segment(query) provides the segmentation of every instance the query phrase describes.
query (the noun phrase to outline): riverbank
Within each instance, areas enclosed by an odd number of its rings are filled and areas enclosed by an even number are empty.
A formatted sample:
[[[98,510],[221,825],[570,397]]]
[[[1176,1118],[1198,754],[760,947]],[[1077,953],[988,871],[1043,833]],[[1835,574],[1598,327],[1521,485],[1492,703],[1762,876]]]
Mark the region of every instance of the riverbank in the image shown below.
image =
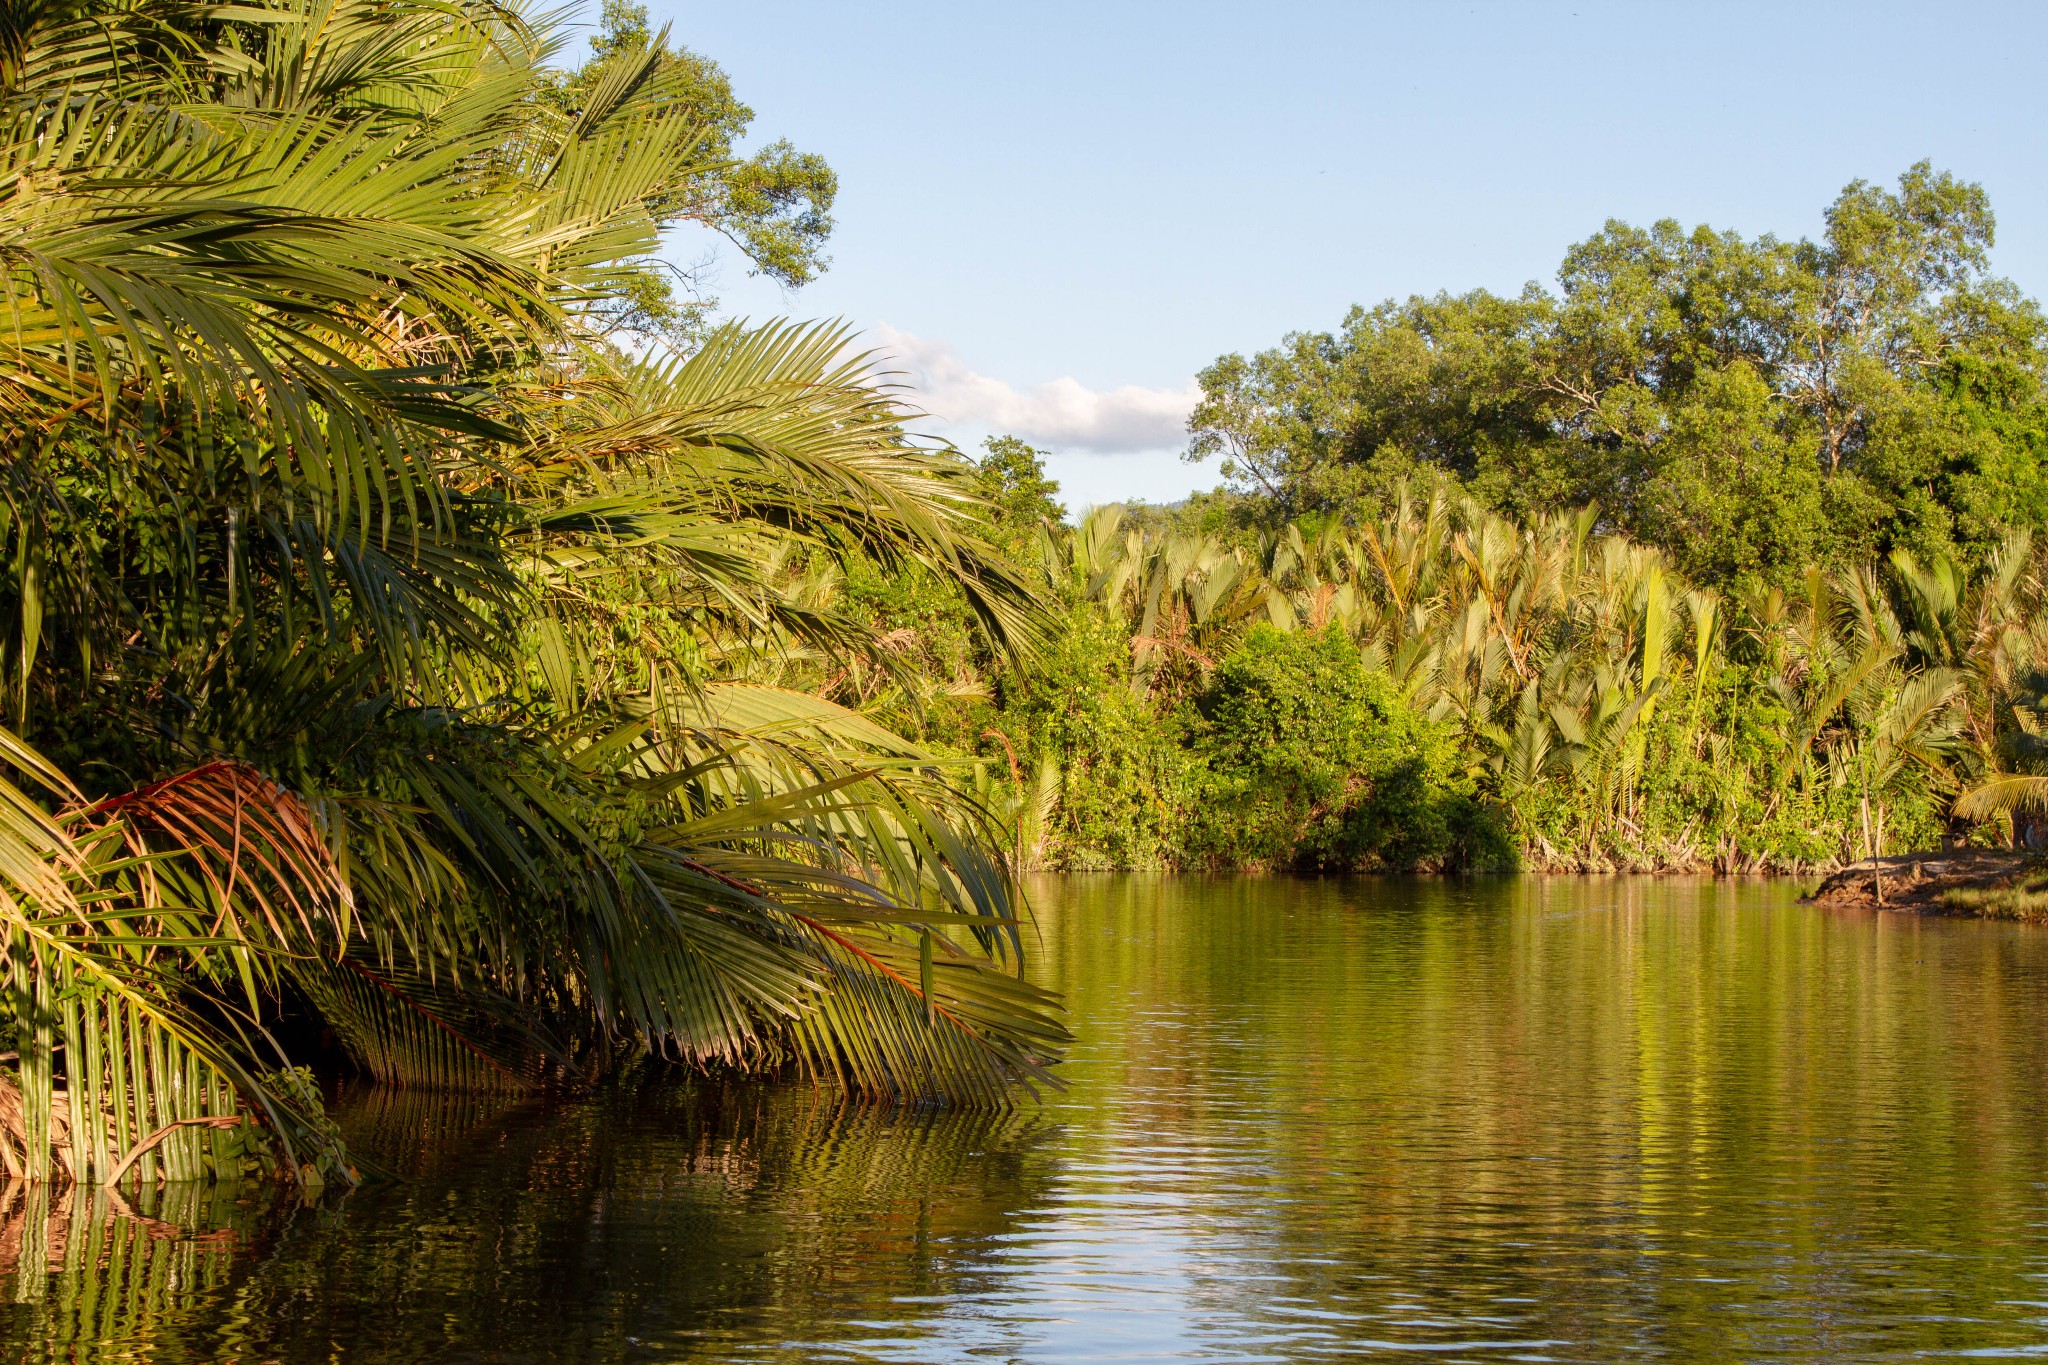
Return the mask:
[[[2048,919],[2048,860],[2036,853],[2005,850],[1967,849],[1896,856],[1864,861],[1831,873],[1805,901],[1810,904],[1862,908],[1881,908],[1927,914],[2027,920]]]

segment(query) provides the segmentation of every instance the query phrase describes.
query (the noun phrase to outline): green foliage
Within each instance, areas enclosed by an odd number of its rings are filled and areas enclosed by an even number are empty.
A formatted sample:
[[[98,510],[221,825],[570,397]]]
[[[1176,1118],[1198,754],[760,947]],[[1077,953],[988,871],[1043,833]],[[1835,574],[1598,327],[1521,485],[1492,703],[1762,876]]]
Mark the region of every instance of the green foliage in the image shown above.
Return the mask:
[[[1046,832],[1019,845],[1025,858],[1060,867],[1697,869],[1756,870],[1831,866],[1956,837],[2004,837],[1968,821],[2048,802],[2048,709],[2033,671],[2048,659],[2048,567],[2029,536],[2010,536],[1974,567],[1943,556],[1807,573],[1796,596],[1773,588],[1725,596],[1690,585],[1658,551],[1597,529],[1592,511],[1518,524],[1440,486],[1425,499],[1396,484],[1388,511],[1353,528],[1331,519],[1258,533],[1237,522],[1208,533],[1202,516],[1137,517],[1112,506],[1047,534],[1039,553],[1068,613],[1056,647],[1028,670],[989,676],[957,749],[1012,775],[989,800]]]
[[[1425,721],[1397,692],[1385,673],[1368,670],[1357,646],[1334,625],[1313,633],[1286,634],[1261,622],[1217,668],[1197,703],[1206,723],[1195,745],[1205,768],[1186,845],[1193,861],[1323,869],[1438,866],[1457,860],[1459,837],[1481,823],[1469,780],[1458,772],[1448,727]]]
[[[303,1155],[299,1171],[299,1184],[310,1191],[325,1185],[354,1185],[359,1177],[349,1163],[340,1124],[328,1115],[318,1077],[308,1066],[283,1067],[262,1073],[258,1082],[306,1117],[312,1139]],[[270,1174],[275,1158],[274,1149],[257,1143],[251,1127],[247,1124],[215,1136],[211,1157],[218,1179],[243,1179]]]
[[[1015,974],[1020,906],[990,814],[923,749],[853,710],[775,685],[787,660],[905,678],[889,638],[831,605],[827,584],[867,565],[934,584],[982,656],[1024,660],[1050,618],[1024,577],[987,540],[971,464],[906,436],[903,411],[841,329],[780,324],[710,330],[682,353],[614,343],[660,293],[649,272],[663,226],[690,218],[729,233],[789,282],[817,267],[830,172],[783,149],[735,164],[728,153],[750,117],[717,72],[614,6],[589,66],[555,69],[563,22],[486,4],[317,2],[228,11],[27,4],[0,14],[0,154],[20,192],[0,199],[8,316],[0,330],[0,755],[21,787],[0,780],[0,980],[17,1059],[0,1078],[0,1162],[29,1178],[178,1179],[230,1172],[219,1133],[259,1119],[283,1169],[305,1180],[340,1172],[315,1091],[259,1041],[286,999],[311,1001],[367,1071],[409,1084],[528,1086],[590,1079],[635,1053],[750,1070],[794,1068],[902,1099],[1005,1103],[1012,1085],[1044,1080],[1064,1038],[1049,998]]]
[[[2039,307],[1987,272],[1994,222],[1983,191],[1920,163],[1889,190],[1856,181],[1831,205],[1821,240],[1788,242],[1660,222],[1645,230],[1615,221],[1565,255],[1555,295],[1532,286],[1512,300],[1480,291],[1354,309],[1339,333],[1297,334],[1258,356],[1226,355],[1202,373],[1190,457],[1224,454],[1226,478],[1269,501],[1268,523],[1317,515],[1370,516],[1403,478],[1448,475],[1489,508],[1521,519],[1597,502],[1608,525],[1663,550],[1675,567],[1704,585],[1793,584],[1811,563],[1835,569],[1900,548],[1972,561],[1988,553],[2008,527],[2040,525],[2045,507],[2040,452],[2048,339]]]
[[[988,502],[993,539],[1007,547],[1022,548],[1044,529],[1065,520],[1065,509],[1057,500],[1059,484],[1045,476],[1044,453],[1013,436],[997,436],[983,441],[984,456],[976,464],[976,492]]]
[[[1948,909],[1984,918],[2038,921],[2048,917],[2048,872],[2035,866],[2012,874],[1990,885],[1953,887],[1941,893],[1941,904]]]
[[[2025,678],[2048,635],[2035,530],[2048,524],[2048,327],[2038,306],[1988,271],[1995,223],[1983,189],[1919,163],[1888,188],[1852,182],[1829,208],[1821,238],[1792,242],[1659,222],[1646,229],[1614,221],[1566,253],[1554,292],[1444,294],[1353,310],[1338,333],[1291,334],[1273,351],[1223,357],[1201,375],[1203,398],[1190,419],[1191,459],[1221,454],[1231,487],[1172,512],[1144,534],[1205,540],[1211,548],[1181,561],[1230,555],[1264,577],[1267,614],[1284,630],[1337,624],[1431,717],[1453,724],[1460,763],[1513,818],[1526,859],[1538,866],[1755,868],[1818,865],[1956,836],[1969,822],[2048,804]]]
[[[754,111],[736,97],[722,68],[706,57],[670,43],[667,29],[652,31],[646,6],[627,0],[604,0],[589,63],[556,79],[547,95],[566,115],[581,115],[608,92],[606,77],[625,63],[653,58],[643,79],[646,98],[693,125],[697,140],[691,151],[705,171],[647,198],[647,206],[659,226],[689,222],[718,233],[738,246],[758,272],[792,288],[810,282],[827,266],[823,248],[830,233],[838,178],[822,158],[778,139],[743,157],[735,150],[753,123]],[[696,340],[715,301],[692,274],[675,272],[650,255],[619,276],[598,309],[610,326],[684,342]]]
[[[1044,862],[1069,869],[1162,867],[1179,862],[1179,829],[1190,793],[1192,759],[1179,740],[1180,717],[1160,718],[1130,687],[1130,643],[1115,623],[1083,607],[1070,614],[1056,646],[1032,669],[999,721],[1024,737],[1030,753],[1051,759],[1061,776],[1056,821]]]

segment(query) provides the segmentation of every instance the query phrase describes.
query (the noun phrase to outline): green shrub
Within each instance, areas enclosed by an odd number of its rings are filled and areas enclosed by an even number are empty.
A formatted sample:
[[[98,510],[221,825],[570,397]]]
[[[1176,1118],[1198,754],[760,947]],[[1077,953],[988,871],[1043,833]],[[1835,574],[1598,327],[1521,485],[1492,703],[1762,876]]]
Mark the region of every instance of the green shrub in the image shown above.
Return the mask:
[[[1177,844],[1192,763],[1180,740],[1183,727],[1178,717],[1156,715],[1131,687],[1129,643],[1118,627],[1084,607],[1073,612],[1050,653],[1031,674],[1022,695],[1012,698],[1005,717],[1020,719],[1034,756],[1053,758],[1062,776],[1046,857],[1048,864],[1065,869],[1127,869],[1169,866],[1179,861]]]
[[[1511,862],[1510,846],[1460,770],[1450,732],[1418,715],[1384,674],[1366,669],[1358,649],[1336,629],[1289,635],[1262,623],[1219,666],[1197,703],[1202,723],[1195,744],[1204,766],[1185,841],[1190,861],[1215,866],[1256,866],[1323,869],[1437,867]]]

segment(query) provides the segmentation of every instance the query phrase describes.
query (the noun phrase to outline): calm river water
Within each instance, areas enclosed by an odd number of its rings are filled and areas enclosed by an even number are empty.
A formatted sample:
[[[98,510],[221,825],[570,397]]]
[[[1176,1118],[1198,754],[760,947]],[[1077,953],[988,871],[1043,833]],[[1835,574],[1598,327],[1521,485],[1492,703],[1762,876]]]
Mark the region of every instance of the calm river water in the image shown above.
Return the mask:
[[[288,1216],[192,1191],[142,1197],[130,1217],[100,1197],[58,1197],[53,1217],[14,1192],[0,1255],[0,1355],[31,1360],[270,1361],[1286,1361],[1332,1359],[1753,1361],[2048,1356],[2048,929],[1797,907],[1789,884],[1646,881],[1204,880],[1124,877],[1041,881],[1039,976],[1067,993],[1078,1038],[1063,1093],[1009,1115],[912,1115],[841,1104],[806,1087],[675,1083],[553,1108],[356,1093],[345,1105],[357,1141],[383,1147],[409,1178]]]

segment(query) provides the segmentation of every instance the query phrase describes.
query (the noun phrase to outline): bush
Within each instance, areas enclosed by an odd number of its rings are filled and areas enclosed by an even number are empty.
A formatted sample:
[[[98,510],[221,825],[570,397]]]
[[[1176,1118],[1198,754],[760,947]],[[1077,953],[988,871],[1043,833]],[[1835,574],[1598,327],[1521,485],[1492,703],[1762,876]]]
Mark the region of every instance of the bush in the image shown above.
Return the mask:
[[[1191,762],[1181,743],[1182,726],[1176,717],[1155,715],[1130,682],[1130,644],[1114,625],[1083,608],[1072,613],[1054,651],[1031,673],[1024,695],[1014,699],[1007,713],[1021,715],[1034,757],[1051,757],[1063,778],[1046,858],[1049,865],[1066,869],[1135,869],[1168,866],[1178,861],[1177,836],[1185,808]]]
[[[1510,862],[1512,847],[1459,769],[1452,735],[1419,715],[1384,674],[1366,669],[1358,649],[1333,627],[1317,634],[1286,634],[1262,623],[1220,664],[1197,703],[1202,722],[1195,746],[1204,766],[1186,840],[1190,861],[1217,866],[1329,869],[1438,867]]]

